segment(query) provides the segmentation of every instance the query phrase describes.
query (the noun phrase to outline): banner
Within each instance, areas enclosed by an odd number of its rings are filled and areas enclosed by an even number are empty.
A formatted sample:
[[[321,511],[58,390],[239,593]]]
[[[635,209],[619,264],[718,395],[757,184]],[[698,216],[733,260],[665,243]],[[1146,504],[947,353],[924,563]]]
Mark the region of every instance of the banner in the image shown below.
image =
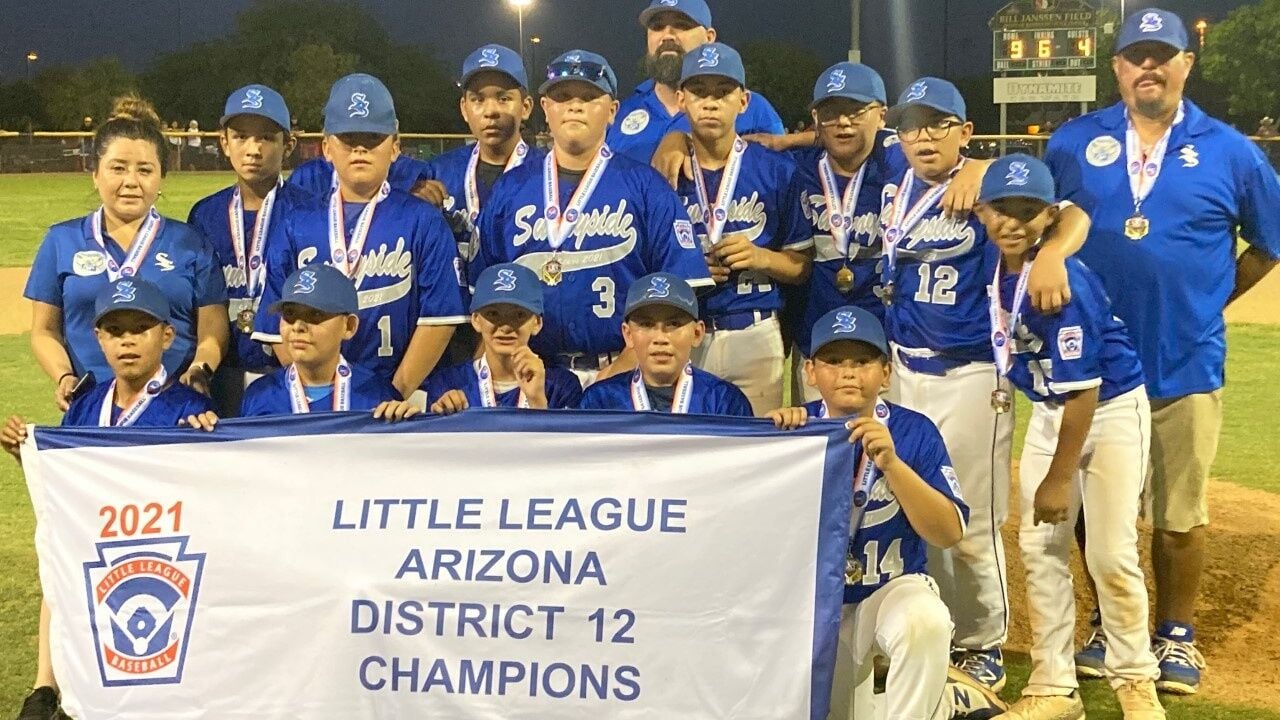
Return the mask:
[[[36,541],[43,589],[53,615],[53,659],[66,711],[76,718],[538,718],[733,718],[770,720],[826,717],[839,620],[850,507],[852,449],[842,422],[815,421],[800,431],[780,432],[764,421],[627,413],[537,412],[487,409],[389,424],[353,413],[222,422],[213,433],[185,430],[38,428],[22,450],[37,518]]]

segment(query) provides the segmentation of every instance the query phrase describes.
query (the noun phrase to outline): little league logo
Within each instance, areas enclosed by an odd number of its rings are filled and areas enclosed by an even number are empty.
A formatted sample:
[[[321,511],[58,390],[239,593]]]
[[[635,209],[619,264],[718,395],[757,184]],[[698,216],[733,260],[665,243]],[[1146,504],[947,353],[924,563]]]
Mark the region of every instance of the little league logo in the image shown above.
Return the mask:
[[[96,544],[99,559],[84,564],[86,591],[89,602],[91,632],[104,687],[180,683],[197,600],[205,554],[185,552],[189,536],[105,542]]]
[[[263,99],[261,90],[255,89],[250,89],[246,91],[245,96],[242,100],[241,105],[241,109],[261,109],[263,106]]]

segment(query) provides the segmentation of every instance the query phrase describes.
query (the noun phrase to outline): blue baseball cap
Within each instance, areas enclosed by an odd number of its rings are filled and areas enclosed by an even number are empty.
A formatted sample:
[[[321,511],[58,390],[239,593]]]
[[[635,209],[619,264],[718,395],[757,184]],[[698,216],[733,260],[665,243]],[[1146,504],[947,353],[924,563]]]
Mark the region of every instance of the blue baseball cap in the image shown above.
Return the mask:
[[[843,306],[826,313],[813,326],[808,357],[813,358],[821,348],[830,343],[845,340],[863,342],[872,346],[885,355],[889,354],[888,345],[882,323],[870,312],[857,306]]]
[[[480,73],[488,71],[501,73],[510,77],[527,91],[529,84],[523,61],[516,52],[504,46],[496,44],[489,44],[476,49],[464,60],[461,78],[457,84],[464,90],[471,78]]]
[[[1019,197],[1031,198],[1053,205],[1056,201],[1056,191],[1053,177],[1048,167],[1041,161],[1027,154],[1015,153],[999,158],[988,167],[982,181],[979,198],[979,202],[988,203],[1004,198]]]
[[[1124,22],[1118,34],[1113,54],[1119,54],[1128,47],[1139,42],[1159,42],[1173,47],[1179,51],[1185,51],[1189,45],[1188,33],[1181,19],[1177,14],[1158,8],[1151,8],[1130,15]]]
[[[719,76],[731,79],[745,88],[745,69],[740,54],[730,46],[716,42],[702,45],[684,55],[680,82],[681,86],[694,77],[703,76]]]
[[[884,105],[888,104],[884,81],[875,70],[863,64],[848,62],[841,62],[830,67],[821,74],[815,83],[811,108],[825,100],[833,98],[847,98],[863,103],[878,102]]]
[[[332,266],[316,263],[297,269],[286,279],[281,299],[271,305],[270,310],[278,313],[283,305],[290,303],[304,306],[332,314],[356,314],[360,308],[356,289],[352,281],[338,269]]]
[[[324,110],[324,134],[331,135],[350,133],[372,133],[382,135],[395,135],[399,129],[391,93],[380,80],[368,74],[358,73],[343,77],[334,83]]]
[[[284,98],[276,91],[264,85],[252,84],[243,87],[230,94],[224,106],[224,112],[220,120],[220,126],[225,127],[230,119],[239,115],[256,115],[272,121],[288,134],[291,127],[291,117]]]
[[[480,275],[476,283],[470,307],[471,312],[477,312],[488,306],[505,303],[521,307],[537,315],[543,315],[543,285],[536,273],[527,267],[514,263],[506,263],[488,267]]]
[[[112,312],[130,310],[141,312],[151,316],[164,323],[170,323],[170,301],[156,285],[138,278],[123,277],[105,285],[96,295],[94,325],[97,326],[104,317]]]
[[[887,112],[886,123],[891,126],[898,125],[904,112],[912,107],[927,107],[958,118],[963,121],[967,120],[965,101],[956,87],[948,81],[933,77],[924,77],[917,80],[901,93],[896,104]]]
[[[544,94],[552,87],[563,82],[576,81],[585,82],[599,88],[610,96],[617,97],[618,87],[616,75],[604,57],[586,50],[575,49],[562,54],[556,58],[547,66],[546,79],[539,88],[539,93]]]
[[[640,13],[639,20],[640,24],[647,28],[651,19],[659,13],[669,11],[684,15],[698,25],[704,27],[712,27],[712,16],[709,7],[704,0],[651,0],[650,5]]]
[[[637,280],[631,285],[627,295],[624,317],[627,317],[640,308],[653,305],[664,305],[676,308],[687,313],[695,319],[699,318],[699,304],[694,291],[685,279],[671,273],[659,272],[647,275]]]

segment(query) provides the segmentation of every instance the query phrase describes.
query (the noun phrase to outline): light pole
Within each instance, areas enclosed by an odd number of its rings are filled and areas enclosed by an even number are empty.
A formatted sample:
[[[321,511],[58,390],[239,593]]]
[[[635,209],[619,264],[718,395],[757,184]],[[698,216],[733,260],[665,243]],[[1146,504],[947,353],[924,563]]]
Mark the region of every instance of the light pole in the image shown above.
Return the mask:
[[[529,64],[535,75],[538,71],[537,58],[537,51],[538,47],[542,41],[541,36],[529,36],[529,42],[531,46]]]
[[[26,57],[26,72],[27,80],[29,83],[31,79],[32,67],[33,63],[39,59],[37,52],[33,50],[27,52]]]
[[[525,8],[532,5],[533,0],[508,0],[509,4],[516,8],[518,17],[519,51],[523,63],[525,56],[525,37],[523,29],[523,15]]]
[[[1203,52],[1205,44],[1206,33],[1209,23],[1204,19],[1199,19],[1195,24],[1195,28],[1198,33],[1198,43],[1199,41],[1198,51]]]
[[[851,6],[851,36],[850,49],[848,55],[849,62],[857,63],[861,62],[860,28],[861,0],[850,0]]]

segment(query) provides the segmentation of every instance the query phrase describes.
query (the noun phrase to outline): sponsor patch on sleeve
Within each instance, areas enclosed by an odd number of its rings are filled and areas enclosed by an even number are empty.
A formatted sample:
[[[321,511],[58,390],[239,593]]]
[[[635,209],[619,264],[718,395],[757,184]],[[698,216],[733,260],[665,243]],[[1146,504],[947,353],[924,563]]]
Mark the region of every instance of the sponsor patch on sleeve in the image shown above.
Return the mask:
[[[959,486],[957,473],[952,466],[944,465],[941,468],[942,475],[946,480],[951,491],[956,499],[963,501],[963,495]]]
[[[696,246],[692,223],[687,220],[676,220],[674,223],[674,229],[678,243],[683,248],[693,250]]]
[[[1068,326],[1060,328],[1057,340],[1059,355],[1064,360],[1077,360],[1082,357],[1083,349],[1083,334],[1081,326]]]

